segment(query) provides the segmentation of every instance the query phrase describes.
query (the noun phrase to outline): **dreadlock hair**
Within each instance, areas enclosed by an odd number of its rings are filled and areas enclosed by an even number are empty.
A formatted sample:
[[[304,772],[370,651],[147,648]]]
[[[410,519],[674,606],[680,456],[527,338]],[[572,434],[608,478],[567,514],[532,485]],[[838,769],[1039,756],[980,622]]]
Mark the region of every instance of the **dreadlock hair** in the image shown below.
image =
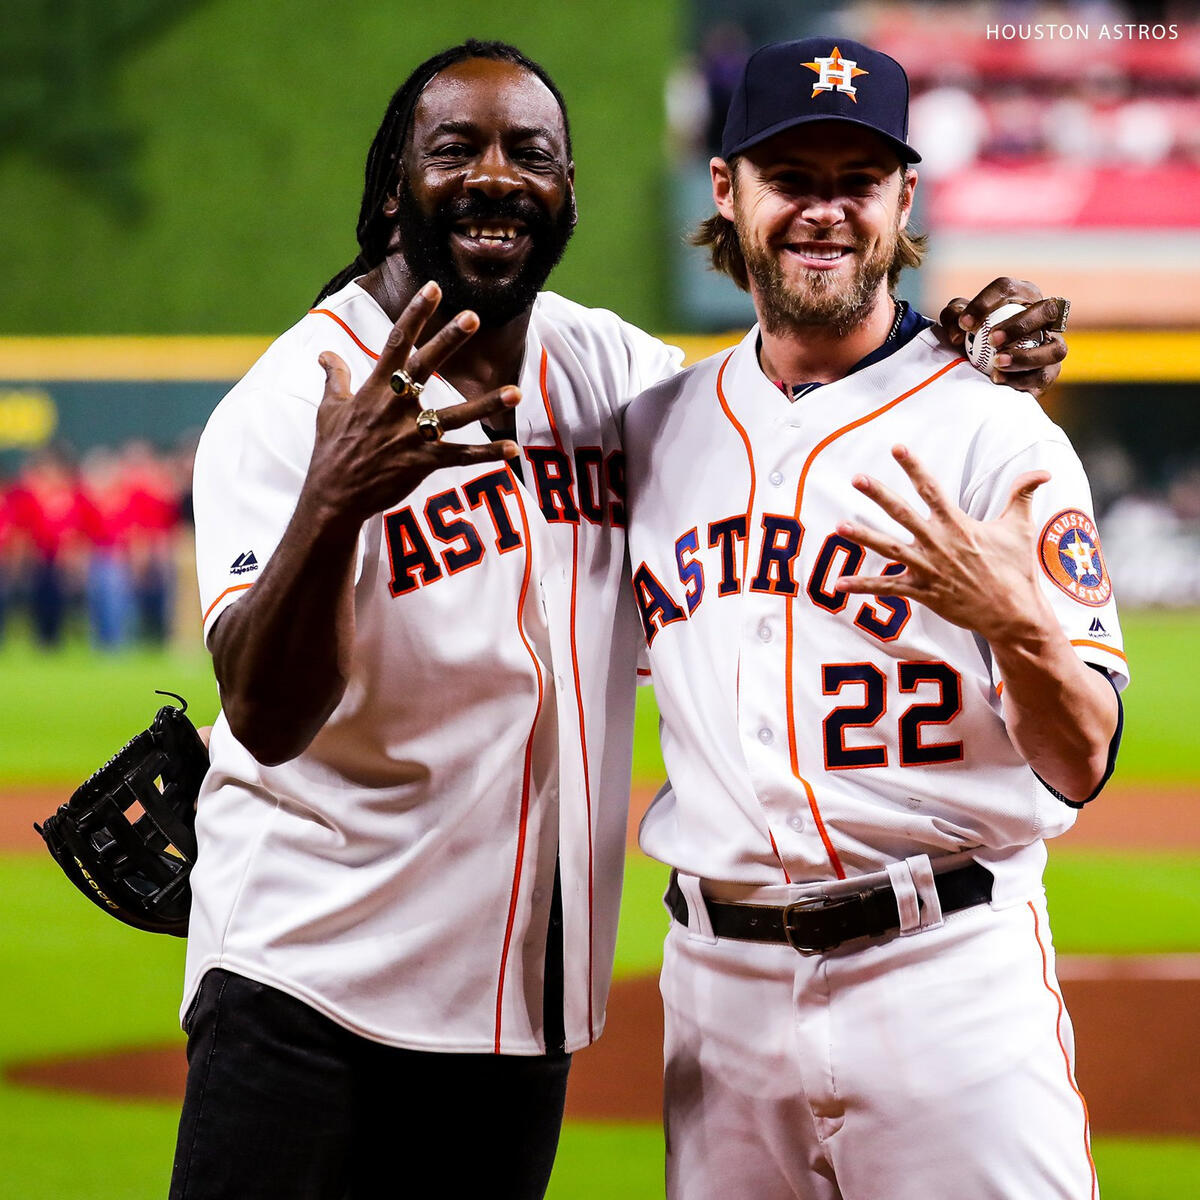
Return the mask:
[[[719,213],[715,213],[701,222],[687,239],[691,245],[708,249],[712,270],[730,277],[741,290],[749,292],[749,278],[746,263],[734,223]],[[903,229],[898,232],[896,248],[888,270],[888,282],[889,292],[894,289],[903,270],[919,268],[925,256],[928,236]],[[737,186],[737,155],[729,164],[735,190]]]
[[[393,95],[368,153],[365,170],[365,184],[356,230],[359,252],[356,258],[326,283],[314,302],[314,306],[350,281],[379,265],[386,256],[392,223],[382,212],[382,207],[396,181],[400,162],[418,99],[430,81],[448,67],[469,59],[483,59],[511,63],[536,75],[552,94],[562,111],[568,157],[572,156],[571,135],[565,100],[545,68],[510,44],[502,41],[469,39],[428,58],[417,66]]]

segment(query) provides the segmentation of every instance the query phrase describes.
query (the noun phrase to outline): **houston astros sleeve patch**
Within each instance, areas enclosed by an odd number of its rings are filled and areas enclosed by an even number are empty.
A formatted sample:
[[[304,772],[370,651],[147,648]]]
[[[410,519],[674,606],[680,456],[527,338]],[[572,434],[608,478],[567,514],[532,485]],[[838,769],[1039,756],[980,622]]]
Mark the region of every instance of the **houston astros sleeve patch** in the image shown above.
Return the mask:
[[[1043,528],[1039,539],[1038,554],[1044,571],[1058,588],[1079,602],[1091,606],[1102,606],[1108,602],[1112,593],[1111,583],[1104,563],[1098,531],[1092,519],[1085,513],[1075,508],[1057,513]]]

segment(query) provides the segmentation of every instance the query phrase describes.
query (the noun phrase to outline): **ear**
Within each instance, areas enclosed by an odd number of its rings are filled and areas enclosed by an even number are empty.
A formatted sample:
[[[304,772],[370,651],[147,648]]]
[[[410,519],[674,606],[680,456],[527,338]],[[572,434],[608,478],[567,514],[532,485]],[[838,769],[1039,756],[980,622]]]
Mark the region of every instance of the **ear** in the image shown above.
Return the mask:
[[[399,212],[399,193],[404,172],[402,163],[398,164],[393,184],[381,206],[382,214],[393,220]]]
[[[735,219],[733,196],[733,179],[736,163],[731,167],[726,161],[718,157],[710,159],[710,170],[714,203],[720,214],[732,223]]]
[[[901,179],[900,208],[900,215],[899,228],[904,229],[907,225],[912,211],[915,192],[918,180],[918,172],[911,167],[905,167]]]
[[[567,202],[570,208],[572,229],[577,225],[578,217],[578,213],[574,183],[574,163],[569,166],[567,178]]]

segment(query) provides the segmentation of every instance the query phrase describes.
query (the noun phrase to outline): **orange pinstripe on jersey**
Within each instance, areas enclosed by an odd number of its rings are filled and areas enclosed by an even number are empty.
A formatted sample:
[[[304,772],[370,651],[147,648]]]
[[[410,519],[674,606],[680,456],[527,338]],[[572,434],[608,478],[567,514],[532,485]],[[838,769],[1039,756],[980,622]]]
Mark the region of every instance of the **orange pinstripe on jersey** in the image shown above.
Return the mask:
[[[1040,923],[1037,911],[1032,903],[1027,903],[1034,920],[1034,934],[1041,954],[1044,985],[1054,998],[1057,1004],[1056,1033],[1059,1046],[1062,1053],[1069,1084],[1072,1090],[1078,1098],[1082,1107],[1084,1147],[1091,1175],[1091,1199],[1096,1200],[1097,1190],[1097,1176],[1090,1145],[1090,1125],[1087,1104],[1076,1082],[1071,1066],[1070,1058],[1062,1034],[1062,1024],[1065,1008],[1061,994],[1050,981],[1048,957],[1040,932]]]
[[[726,368],[735,351],[730,351],[719,368],[716,383],[716,392],[720,407],[741,438],[745,448],[750,475],[750,485],[747,502],[746,523],[746,535],[743,545],[743,559],[739,588],[745,588],[748,575],[748,557],[751,533],[750,524],[754,506],[756,490],[756,472],[750,439],[745,429],[733,415],[724,392],[723,379]],[[780,854],[767,817],[763,812],[772,849],[778,859],[787,884],[793,882]],[[740,660],[739,656],[738,681],[740,686]]]
[[[206,622],[209,616],[216,607],[224,598],[232,593],[248,589],[254,585],[251,583],[241,583],[243,584],[233,585],[225,589],[212,603],[205,612],[201,622]]]
[[[800,774],[795,721],[793,671],[794,641],[793,604],[789,601],[785,608],[785,702],[791,770],[804,788],[811,812],[831,865],[838,879],[846,878],[845,870],[831,841],[810,783]],[[967,360],[960,357],[947,364],[922,382],[870,413],[837,429],[820,441],[807,456],[800,473],[793,516],[799,521],[808,474],[817,456],[837,439],[879,417]]]
[[[1100,650],[1113,655],[1118,658],[1123,662],[1128,662],[1127,656],[1120,650],[1114,647],[1102,643],[1087,639],[1072,639],[1070,643],[1073,646],[1083,646]]]
[[[750,439],[745,429],[734,416],[725,397],[723,386],[723,379],[726,368],[735,351],[731,351],[722,363],[717,375],[716,390],[719,403],[727,418],[737,431],[744,444],[750,472],[750,486],[747,507],[747,528],[743,547],[742,584],[744,588],[748,570],[748,557],[751,533],[750,522],[753,511],[756,491],[756,473]]]
[[[587,1006],[589,1037],[594,1039],[593,993],[592,978],[594,958],[594,875],[592,813],[592,800],[586,724],[577,649],[576,624],[578,584],[579,527],[577,522],[572,524],[573,543],[570,618],[570,645],[582,756],[587,824],[588,868],[588,991]],[[541,397],[556,447],[565,453],[548,393],[548,353],[543,347],[540,360],[539,383]]]
[[[541,667],[524,630],[521,618],[530,583],[532,567],[532,551],[530,526],[520,487],[513,487],[521,515],[526,554],[525,568],[518,600],[516,616],[518,632],[534,666],[538,683],[538,700],[526,745],[517,844],[511,893],[498,977],[494,1039],[494,1053],[500,1053],[504,983],[517,906],[526,840],[531,784],[532,760],[534,734],[541,711],[545,690]]]
[[[320,315],[328,317],[341,327],[357,346],[373,360],[378,362],[380,355],[373,351],[362,342],[348,325],[336,314],[330,310],[321,308],[309,309],[309,315]]]

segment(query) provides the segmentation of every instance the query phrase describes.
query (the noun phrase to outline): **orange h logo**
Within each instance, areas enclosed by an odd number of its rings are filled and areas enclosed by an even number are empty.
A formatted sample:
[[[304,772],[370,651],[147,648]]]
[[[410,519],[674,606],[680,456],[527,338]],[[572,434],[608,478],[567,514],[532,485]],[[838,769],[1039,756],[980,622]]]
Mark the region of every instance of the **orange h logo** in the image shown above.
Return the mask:
[[[819,57],[812,61],[801,65],[818,73],[819,78],[813,86],[812,98],[816,98],[821,92],[838,91],[847,95],[857,104],[856,89],[852,82],[855,77],[870,74],[866,70],[858,68],[854,61],[843,59],[839,48],[835,46],[829,57]]]

